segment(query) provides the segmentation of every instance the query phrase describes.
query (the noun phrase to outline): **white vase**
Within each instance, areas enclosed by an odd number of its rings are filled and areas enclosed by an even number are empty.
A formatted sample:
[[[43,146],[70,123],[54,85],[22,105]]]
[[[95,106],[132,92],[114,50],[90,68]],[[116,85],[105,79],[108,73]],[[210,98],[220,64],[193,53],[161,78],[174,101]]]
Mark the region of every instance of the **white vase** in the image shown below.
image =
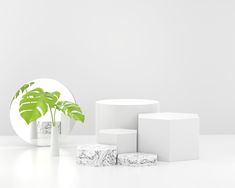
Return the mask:
[[[59,138],[58,131],[58,127],[57,125],[55,126],[51,126],[51,144],[50,142],[51,148],[51,156],[59,156]]]
[[[37,139],[37,122],[35,121],[31,123],[30,126],[30,139],[32,139],[30,140]]]

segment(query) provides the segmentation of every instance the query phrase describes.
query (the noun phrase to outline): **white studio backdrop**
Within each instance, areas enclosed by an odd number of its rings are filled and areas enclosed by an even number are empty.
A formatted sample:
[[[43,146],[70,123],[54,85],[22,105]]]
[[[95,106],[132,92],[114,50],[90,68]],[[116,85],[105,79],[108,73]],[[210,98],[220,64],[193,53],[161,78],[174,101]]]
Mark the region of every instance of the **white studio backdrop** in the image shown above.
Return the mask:
[[[73,134],[94,134],[95,130],[94,120],[96,100],[107,98],[134,98],[155,99],[160,101],[162,111],[199,113],[201,120],[201,134],[235,134],[235,64],[234,60],[235,42],[235,2],[231,0],[175,0],[88,0],[84,1],[70,0],[43,0],[39,1],[23,0],[1,0],[0,5],[0,84],[1,88],[0,101],[0,135],[14,135],[9,118],[9,107],[11,99],[17,89],[24,83],[37,78],[54,78],[70,89],[86,115],[86,124],[76,124]]]

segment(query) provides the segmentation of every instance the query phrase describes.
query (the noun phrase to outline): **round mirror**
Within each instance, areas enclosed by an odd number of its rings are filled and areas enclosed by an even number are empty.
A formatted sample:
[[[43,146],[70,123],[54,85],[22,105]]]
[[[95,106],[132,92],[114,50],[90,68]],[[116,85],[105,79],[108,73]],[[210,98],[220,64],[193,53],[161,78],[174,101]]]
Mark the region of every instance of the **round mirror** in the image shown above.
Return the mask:
[[[51,116],[49,111],[43,115],[43,116],[32,122],[28,123],[22,117],[19,110],[20,108],[20,102],[25,93],[32,90],[36,88],[41,88],[45,91],[49,92],[53,92],[57,91],[60,93],[59,100],[62,101],[66,101],[75,102],[74,98],[70,91],[63,85],[57,81],[52,79],[36,79],[22,86],[17,92],[12,101],[10,109],[10,119],[14,130],[18,136],[28,143],[39,146],[48,146],[50,143],[51,126],[52,126]],[[66,116],[60,111],[57,111],[54,117],[56,126],[57,126],[60,137],[67,135],[70,133],[75,123],[76,122]]]

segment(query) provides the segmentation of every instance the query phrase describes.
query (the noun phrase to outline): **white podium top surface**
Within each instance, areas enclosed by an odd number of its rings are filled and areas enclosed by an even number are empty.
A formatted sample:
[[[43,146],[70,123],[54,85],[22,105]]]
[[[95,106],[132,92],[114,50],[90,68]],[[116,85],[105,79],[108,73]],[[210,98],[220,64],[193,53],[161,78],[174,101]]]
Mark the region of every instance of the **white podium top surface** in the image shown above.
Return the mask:
[[[130,134],[137,133],[137,130],[131,129],[103,129],[99,131],[99,133],[110,134]]]
[[[159,102],[155,100],[138,99],[137,99],[108,99],[104,100],[100,100],[95,102],[98,104],[113,105],[145,105],[158,104]]]
[[[77,146],[77,150],[82,150],[95,151],[99,151],[112,150],[116,150],[117,148],[117,146],[112,145],[96,144],[84,144],[86,145],[81,145]]]
[[[168,120],[181,119],[185,119],[198,118],[200,117],[196,114],[186,113],[176,113],[168,112],[164,112],[162,113],[153,113],[139,114],[139,118],[150,119],[161,119]]]

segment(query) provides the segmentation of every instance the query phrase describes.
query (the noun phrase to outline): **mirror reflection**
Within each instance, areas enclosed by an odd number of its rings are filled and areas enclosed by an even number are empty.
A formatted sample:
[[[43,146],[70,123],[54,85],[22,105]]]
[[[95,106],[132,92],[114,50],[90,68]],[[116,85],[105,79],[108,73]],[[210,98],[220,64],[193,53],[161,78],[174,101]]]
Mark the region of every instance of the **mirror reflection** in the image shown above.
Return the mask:
[[[50,143],[51,128],[52,124],[51,121],[51,117],[49,113],[46,114],[35,121],[32,122],[28,125],[20,115],[19,110],[19,106],[21,98],[25,93],[19,92],[13,100],[11,104],[10,111],[10,117],[11,123],[16,134],[20,137],[25,141],[31,144],[39,146],[48,146]],[[59,82],[52,79],[44,79],[37,79],[30,82],[27,88],[24,88],[26,92],[34,89],[39,87],[48,92],[60,91],[60,99],[64,101],[76,102],[71,92],[63,85]],[[55,121],[60,137],[70,134],[71,131],[75,122],[61,112],[57,112],[55,116],[56,122]]]

